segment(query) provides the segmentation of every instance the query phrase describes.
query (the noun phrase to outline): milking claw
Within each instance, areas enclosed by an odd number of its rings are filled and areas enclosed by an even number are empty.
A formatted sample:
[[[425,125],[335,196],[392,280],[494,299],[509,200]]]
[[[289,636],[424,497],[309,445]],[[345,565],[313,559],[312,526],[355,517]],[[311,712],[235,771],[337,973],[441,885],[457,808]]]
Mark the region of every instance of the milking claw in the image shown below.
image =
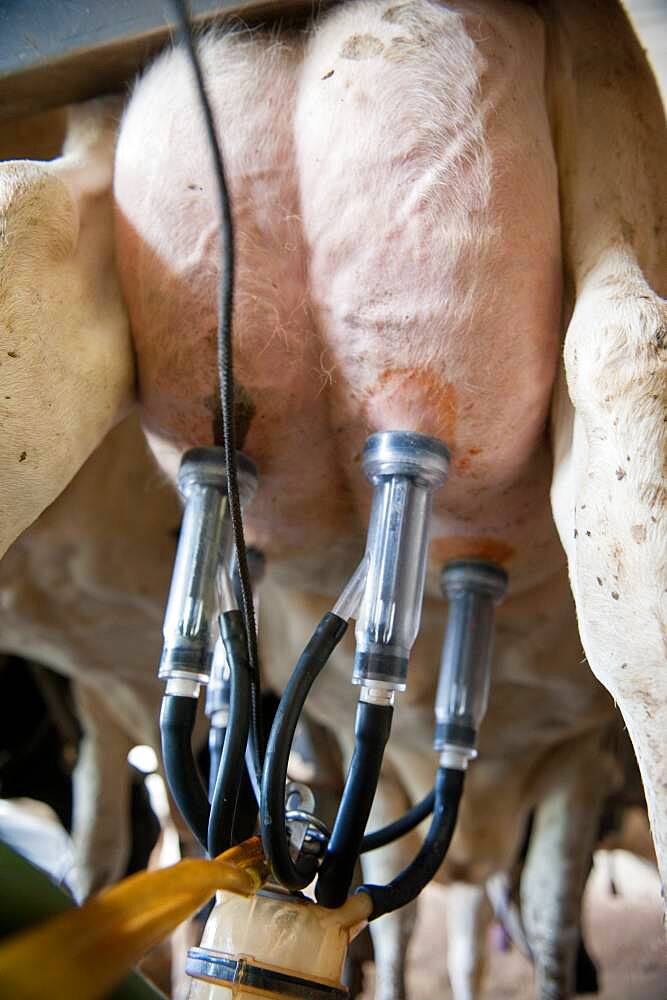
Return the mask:
[[[372,902],[371,918],[403,905],[417,895],[439,867],[452,836],[466,767],[476,753],[476,736],[488,700],[494,607],[502,598],[508,581],[505,572],[493,564],[474,559],[451,562],[442,571],[442,588],[450,608],[435,706],[436,724],[434,746],[441,756],[434,791],[394,824],[368,835],[365,831],[390,730],[396,694],[406,690],[410,652],[418,634],[426,575],[429,526],[433,494],[446,480],[450,452],[440,440],[412,432],[391,431],[372,434],[363,452],[363,468],[374,490],[364,556],[331,611],[325,615],[298,662],[282,696],[268,740],[259,799],[259,824],[264,850],[277,886],[297,893],[315,878],[318,904],[333,909],[346,902],[358,856],[401,836],[433,812],[432,826],[416,861],[387,886],[360,886]],[[185,509],[164,625],[164,646],[159,673],[167,684],[161,719],[165,768],[173,794],[196,835],[212,856],[236,843],[237,802],[249,737],[249,675],[244,631],[232,581],[232,549],[221,448],[194,449],[185,455],[178,478]],[[311,686],[354,618],[357,622],[352,682],[360,687],[355,726],[355,749],[331,835],[315,814],[310,790],[286,781],[291,743]],[[211,725],[212,769],[207,796],[193,757],[190,739],[200,687],[211,679],[206,706]],[[257,474],[249,458],[238,456],[242,502],[248,504],[257,487]],[[240,819],[246,834],[255,814]]]

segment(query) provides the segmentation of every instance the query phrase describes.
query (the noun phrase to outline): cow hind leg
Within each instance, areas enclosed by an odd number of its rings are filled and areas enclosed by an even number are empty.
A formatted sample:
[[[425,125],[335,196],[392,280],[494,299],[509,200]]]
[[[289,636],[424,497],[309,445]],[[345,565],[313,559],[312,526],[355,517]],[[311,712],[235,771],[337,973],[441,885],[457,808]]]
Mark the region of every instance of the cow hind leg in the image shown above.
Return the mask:
[[[483,886],[457,882],[447,887],[445,895],[445,904],[447,928],[447,968],[454,1000],[476,1000],[479,994],[484,968],[486,931],[488,927],[491,913]]]
[[[126,869],[130,848],[130,792],[127,756],[132,744],[126,733],[119,727],[100,694],[89,686],[76,683],[74,689],[77,711],[83,730],[76,767],[73,776],[73,836],[77,869],[77,895],[82,898],[118,880]]]
[[[664,388],[660,389],[656,370],[642,387],[640,378],[618,395],[612,379],[585,377],[575,346],[579,331],[570,341],[568,376],[581,394],[582,411],[572,411],[562,385],[560,403],[555,409],[555,435],[558,445],[552,497],[556,522],[566,547],[582,642],[591,669],[610,692],[622,712],[641,770],[663,885],[667,882],[667,752],[664,737],[667,727],[667,671],[665,665],[667,636],[664,613],[666,538],[660,523],[660,506],[664,505],[664,488],[656,462],[664,463]],[[657,331],[657,316],[651,316],[646,301],[658,308],[657,300],[648,293],[644,302],[626,300],[623,327]],[[618,325],[617,303],[605,303],[605,293],[592,295],[598,299],[589,320],[592,330]],[[667,330],[667,309],[660,307]],[[615,294],[626,297],[621,287]],[[576,309],[583,312],[582,299]]]
[[[613,773],[600,746],[601,734],[597,732],[576,740],[566,749],[557,752],[552,760],[557,776],[537,806],[527,854],[521,877],[521,897],[523,921],[535,968],[538,1000],[566,1000],[575,993],[578,950],[581,946],[581,901],[592,858],[603,800]]]
[[[667,228],[665,224],[667,137],[664,110],[648,64],[619,3],[592,5],[562,0],[553,13],[552,62],[565,259],[574,302],[564,344],[564,368],[553,406],[552,437],[554,456],[552,503],[555,521],[566,552],[582,642],[590,667],[618,703],[634,746],[644,785],[663,888],[667,883],[667,619],[665,611],[667,549],[665,467],[667,459],[667,316],[665,269]]]
[[[417,905],[413,903],[393,913],[387,914],[370,924],[375,963],[375,1000],[406,1000],[406,953],[414,929]],[[414,836],[407,836],[384,848],[370,852],[362,857],[363,876],[366,881],[375,884],[385,884],[412,859],[416,850]],[[376,829],[394,820],[410,806],[398,781],[388,774],[383,774],[379,782],[369,821],[369,829]]]

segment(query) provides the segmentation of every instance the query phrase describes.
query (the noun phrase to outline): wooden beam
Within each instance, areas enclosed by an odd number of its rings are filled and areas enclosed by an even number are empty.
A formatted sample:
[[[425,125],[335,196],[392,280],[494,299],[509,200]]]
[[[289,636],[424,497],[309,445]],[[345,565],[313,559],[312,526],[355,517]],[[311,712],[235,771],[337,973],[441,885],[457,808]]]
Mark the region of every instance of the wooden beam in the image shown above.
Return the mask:
[[[148,61],[171,39],[170,6],[161,0],[31,0],[0,0],[0,119],[10,119],[38,113],[47,109],[123,90]],[[263,23],[302,21],[325,4],[316,0],[191,0],[192,20],[199,26],[234,22],[253,26]]]

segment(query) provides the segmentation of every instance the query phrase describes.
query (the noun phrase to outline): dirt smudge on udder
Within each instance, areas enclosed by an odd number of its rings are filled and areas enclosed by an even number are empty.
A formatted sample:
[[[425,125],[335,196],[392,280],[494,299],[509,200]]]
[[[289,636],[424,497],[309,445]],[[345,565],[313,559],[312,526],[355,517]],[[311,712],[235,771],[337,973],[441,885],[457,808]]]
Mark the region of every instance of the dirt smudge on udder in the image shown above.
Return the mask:
[[[384,45],[382,41],[376,37],[370,34],[353,34],[345,42],[340,52],[340,57],[351,60],[361,60],[373,57],[382,53],[384,49]]]
[[[402,4],[395,5],[386,9],[382,16],[383,21],[395,24],[400,23],[404,20],[406,20],[406,15],[409,15],[409,9],[410,5],[407,2]]]
[[[256,414],[256,406],[250,394],[241,383],[235,381],[233,412],[236,443],[237,448],[242,448],[250,428],[253,419]],[[212,414],[212,427],[214,443],[219,446],[223,446],[224,440],[222,413],[220,394],[217,392],[204,400],[205,406]]]
[[[443,564],[451,560],[469,558],[481,559],[498,564],[504,564],[514,555],[515,549],[505,541],[488,537],[464,536],[454,536],[446,538],[434,539],[431,543],[430,553],[431,559]]]
[[[640,523],[641,524],[635,524],[630,527],[630,532],[633,539],[638,545],[646,541],[647,532],[645,525]]]

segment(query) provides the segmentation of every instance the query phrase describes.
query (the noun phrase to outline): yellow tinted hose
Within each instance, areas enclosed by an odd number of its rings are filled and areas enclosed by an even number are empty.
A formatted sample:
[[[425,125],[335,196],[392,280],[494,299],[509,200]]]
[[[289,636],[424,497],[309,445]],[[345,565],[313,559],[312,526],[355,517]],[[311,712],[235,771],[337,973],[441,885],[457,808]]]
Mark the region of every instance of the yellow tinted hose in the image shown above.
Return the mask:
[[[219,888],[249,896],[260,887],[269,873],[258,838],[253,838],[212,860],[184,860],[169,868],[136,874],[91,898],[83,907],[67,911],[28,931],[16,935],[0,947],[0,996],[17,1000],[95,1000],[104,996],[142,956],[210,898]]]

